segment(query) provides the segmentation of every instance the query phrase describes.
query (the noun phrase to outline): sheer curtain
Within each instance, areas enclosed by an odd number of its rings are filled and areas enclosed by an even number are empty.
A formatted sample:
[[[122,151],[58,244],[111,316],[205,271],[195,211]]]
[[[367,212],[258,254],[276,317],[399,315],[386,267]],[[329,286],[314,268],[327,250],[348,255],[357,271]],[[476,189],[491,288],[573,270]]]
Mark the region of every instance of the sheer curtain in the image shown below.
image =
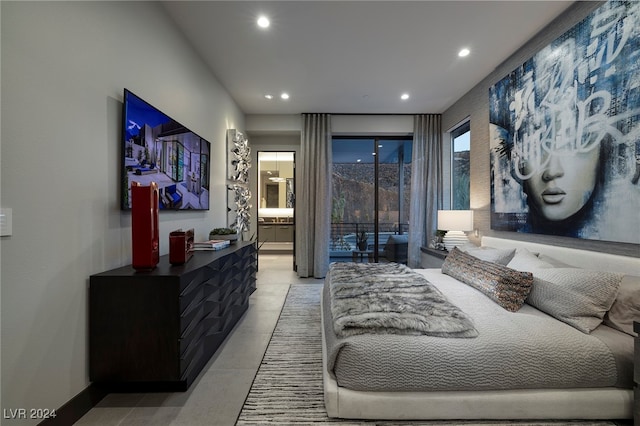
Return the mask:
[[[408,266],[414,268],[421,268],[421,246],[427,246],[429,241],[437,226],[437,211],[442,205],[442,145],[441,114],[436,114],[414,115],[414,132],[412,162],[411,191],[408,246]]]
[[[325,276],[329,267],[329,246],[331,219],[331,169],[332,165],[331,132],[331,116],[327,114],[302,114],[301,150],[300,148],[301,165],[298,169],[296,184],[296,256],[297,272],[300,277],[312,277],[321,278]]]

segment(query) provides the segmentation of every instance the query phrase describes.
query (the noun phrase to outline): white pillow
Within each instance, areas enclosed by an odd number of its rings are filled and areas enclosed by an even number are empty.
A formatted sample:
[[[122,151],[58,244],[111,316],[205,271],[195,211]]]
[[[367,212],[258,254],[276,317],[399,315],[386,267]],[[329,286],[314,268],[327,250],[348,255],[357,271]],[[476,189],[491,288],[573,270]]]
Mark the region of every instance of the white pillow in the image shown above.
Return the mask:
[[[554,267],[576,267],[573,265],[571,265],[551,257],[543,254],[539,254],[538,257],[540,260],[546,262],[550,264]]]
[[[633,321],[640,321],[640,277],[637,276],[625,275],[622,279],[615,301],[605,316],[603,322],[604,324],[633,336],[638,335],[633,330]]]
[[[518,249],[507,267],[521,271],[533,273],[533,285],[527,303],[585,333],[589,333],[603,322],[611,327],[635,336],[633,329],[633,321],[640,319],[640,277],[624,276],[616,273],[592,271],[574,267],[544,254],[536,255],[526,249]]]
[[[537,269],[543,269],[554,268],[553,264],[542,260],[537,256],[533,253],[523,248],[518,248],[513,257],[507,265],[510,268],[521,271],[528,272],[533,272]]]
[[[528,298],[527,303],[587,334],[600,325],[616,298],[623,274],[595,271],[577,268],[538,268],[533,271],[534,282]]]
[[[500,249],[486,246],[478,247],[473,244],[469,243],[457,248],[481,260],[500,264],[501,265],[507,265],[515,253],[515,249]]]

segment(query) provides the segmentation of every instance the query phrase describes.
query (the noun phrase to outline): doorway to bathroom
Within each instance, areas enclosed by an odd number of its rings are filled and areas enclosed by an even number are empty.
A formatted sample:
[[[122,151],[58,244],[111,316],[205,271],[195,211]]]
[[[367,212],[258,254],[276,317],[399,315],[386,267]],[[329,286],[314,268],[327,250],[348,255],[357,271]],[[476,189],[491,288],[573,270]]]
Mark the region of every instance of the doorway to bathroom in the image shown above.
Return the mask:
[[[295,151],[258,151],[257,155],[258,171],[258,186],[257,193],[259,205],[258,212],[258,238],[259,254],[273,254],[292,255],[293,268],[295,268]]]

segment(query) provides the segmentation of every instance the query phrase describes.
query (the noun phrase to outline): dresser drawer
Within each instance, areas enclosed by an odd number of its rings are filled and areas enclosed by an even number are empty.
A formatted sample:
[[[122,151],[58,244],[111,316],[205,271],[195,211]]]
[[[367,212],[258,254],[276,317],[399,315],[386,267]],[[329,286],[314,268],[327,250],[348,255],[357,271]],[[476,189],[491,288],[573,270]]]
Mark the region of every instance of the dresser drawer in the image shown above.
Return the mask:
[[[180,296],[185,295],[189,293],[192,289],[198,285],[203,281],[208,274],[205,268],[201,268],[196,271],[193,271],[180,277]]]
[[[276,225],[275,240],[277,242],[293,242],[293,235],[294,225]]]
[[[190,335],[197,324],[201,322],[206,315],[205,308],[206,305],[204,300],[201,300],[198,304],[185,315],[180,317],[180,333],[179,338],[183,339],[188,335]]]
[[[194,347],[198,345],[205,331],[205,322],[201,320],[191,328],[190,328],[186,334],[179,339],[179,349],[180,357],[183,358],[187,356],[191,351],[192,353]]]
[[[205,354],[205,349],[203,344],[203,340],[199,340],[193,347],[193,350],[188,352],[185,357],[181,357],[180,362],[180,380],[187,380],[190,382],[199,371],[199,365],[201,361]],[[204,336],[201,337],[204,339]]]
[[[215,316],[219,316],[220,310],[220,301],[221,289],[217,288],[211,292],[205,301],[205,317]]]
[[[204,274],[200,273],[190,275],[189,280],[185,280],[182,284],[182,290],[179,295],[179,312],[182,314],[187,308],[191,304],[195,301],[202,300],[204,287],[203,284],[205,280]]]
[[[276,239],[276,229],[274,225],[259,225],[258,230],[258,238],[260,242],[274,242]]]
[[[236,265],[238,258],[236,254],[234,252],[234,254],[227,256],[224,258],[219,260],[217,264],[216,265],[218,274],[219,273],[225,273]]]
[[[204,315],[205,293],[204,285],[196,293],[188,305],[181,310],[180,315],[180,335],[184,334],[186,329],[195,321],[196,322],[200,321]],[[180,304],[181,308],[187,302],[180,299]]]

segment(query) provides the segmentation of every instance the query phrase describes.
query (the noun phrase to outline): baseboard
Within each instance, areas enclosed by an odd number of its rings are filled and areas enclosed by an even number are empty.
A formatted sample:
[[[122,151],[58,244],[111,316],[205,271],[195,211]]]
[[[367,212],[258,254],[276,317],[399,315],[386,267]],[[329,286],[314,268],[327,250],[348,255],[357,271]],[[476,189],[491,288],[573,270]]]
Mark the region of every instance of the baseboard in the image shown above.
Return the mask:
[[[76,422],[103,399],[108,393],[108,391],[92,384],[66,403],[56,411],[56,417],[44,420],[38,425],[47,426],[66,426],[74,424]]]
[[[291,249],[274,249],[268,248],[270,249],[261,249],[259,250],[259,254],[266,254],[264,255],[273,254],[286,254],[293,255],[293,250]]]

